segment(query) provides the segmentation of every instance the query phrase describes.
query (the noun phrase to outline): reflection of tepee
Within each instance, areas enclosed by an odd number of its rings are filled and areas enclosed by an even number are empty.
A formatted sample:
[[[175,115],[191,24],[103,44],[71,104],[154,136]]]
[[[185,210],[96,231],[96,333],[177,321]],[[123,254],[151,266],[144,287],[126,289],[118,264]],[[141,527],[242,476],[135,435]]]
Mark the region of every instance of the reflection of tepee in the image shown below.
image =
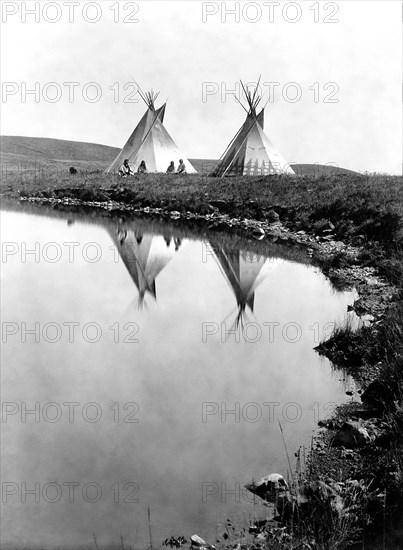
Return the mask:
[[[143,235],[132,230],[118,230],[110,233],[121,257],[128,271],[138,290],[139,296],[139,307],[143,304],[145,296],[148,291],[156,300],[156,288],[155,279],[171,259],[172,253],[168,251],[164,251],[156,242],[156,236],[148,234]]]
[[[238,309],[238,313],[235,320],[235,325],[238,326],[245,316],[247,306],[253,314],[254,307],[255,289],[259,282],[258,278],[267,259],[266,257],[256,254],[235,249],[228,249],[216,243],[210,242],[219,266],[232,289],[236,297]]]
[[[188,174],[197,172],[175,143],[163,125],[166,103],[158,109],[155,109],[154,103],[160,93],[151,92],[144,95],[139,89],[139,93],[147,106],[147,110],[119,154],[106,171],[107,172],[117,172],[124,160],[128,159],[130,166],[136,171],[141,161],[145,161],[147,168],[149,172],[161,172],[165,173],[171,161],[177,165],[180,159],[184,161]]]
[[[291,174],[295,173],[263,131],[264,121],[264,107],[257,115],[256,110],[261,98],[257,92],[259,85],[260,78],[253,93],[245,86],[241,83],[246,100],[248,104],[248,110],[244,108],[247,113],[247,117],[243,125],[232,140],[222,156],[218,165],[210,175],[219,177],[242,175],[255,176],[286,173]]]

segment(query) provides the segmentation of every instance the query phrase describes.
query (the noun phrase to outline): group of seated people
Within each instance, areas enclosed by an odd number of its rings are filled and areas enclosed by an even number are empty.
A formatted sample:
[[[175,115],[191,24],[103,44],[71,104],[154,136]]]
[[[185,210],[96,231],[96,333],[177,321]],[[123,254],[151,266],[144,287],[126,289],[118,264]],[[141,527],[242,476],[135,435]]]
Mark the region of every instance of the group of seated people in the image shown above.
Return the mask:
[[[175,169],[174,161],[171,161],[166,171],[167,174],[186,174],[186,166],[182,159],[180,159],[179,164],[177,169]],[[129,163],[128,159],[125,159],[123,163],[119,169],[119,176],[124,177],[130,176],[135,174],[135,173]],[[139,165],[137,169],[137,174],[144,174],[148,173],[148,169],[144,160],[142,160]]]

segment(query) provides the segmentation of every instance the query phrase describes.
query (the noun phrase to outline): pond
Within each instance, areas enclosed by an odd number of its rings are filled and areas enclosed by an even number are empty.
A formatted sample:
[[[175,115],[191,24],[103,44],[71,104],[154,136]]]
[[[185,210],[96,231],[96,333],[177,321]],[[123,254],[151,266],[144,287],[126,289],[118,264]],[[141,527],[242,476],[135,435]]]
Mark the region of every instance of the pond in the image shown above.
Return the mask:
[[[270,512],[242,490],[244,483],[274,472],[287,476],[289,454],[294,467],[294,453],[301,449],[301,458],[308,451],[318,419],[330,414],[334,404],[347,400],[346,389],[352,385],[312,348],[346,317],[347,306],[355,300],[355,293],[336,291],[316,266],[287,258],[272,245],[269,254],[257,252],[255,243],[213,233],[198,239],[194,234],[175,233],[169,225],[156,227],[145,220],[116,221],[72,216],[49,216],[8,210],[2,212],[3,240],[2,462],[3,496],[2,545],[12,548],[102,548],[112,545],[147,549],[152,538],[153,548],[159,548],[166,537],[184,535],[187,539],[195,533],[212,543],[223,534],[227,517],[246,528],[250,518]]]

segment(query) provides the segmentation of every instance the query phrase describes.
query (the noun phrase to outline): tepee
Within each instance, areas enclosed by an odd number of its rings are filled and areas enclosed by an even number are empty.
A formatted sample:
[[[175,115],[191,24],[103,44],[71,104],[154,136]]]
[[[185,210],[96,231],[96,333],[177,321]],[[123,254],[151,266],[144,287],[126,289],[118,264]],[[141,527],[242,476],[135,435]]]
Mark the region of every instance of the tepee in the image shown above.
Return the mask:
[[[155,102],[159,94],[153,92],[143,93],[139,88],[139,94],[147,106],[147,110],[134,130],[118,155],[106,171],[107,173],[112,172],[117,172],[125,159],[128,159],[130,165],[135,172],[143,159],[149,172],[161,172],[165,173],[171,161],[177,166],[181,158],[184,162],[188,173],[195,173],[196,171],[189,161],[175,143],[163,124],[164,117],[166,106],[166,102],[158,109],[155,108]]]
[[[146,293],[148,293],[156,300],[156,285],[155,280],[158,275],[166,266],[173,256],[172,252],[164,249],[156,243],[156,236],[151,234],[144,234],[132,229],[122,229],[108,230],[123,262],[137,288],[139,297],[138,304],[140,308],[143,304]]]
[[[277,150],[264,132],[264,108],[262,108],[258,114],[256,110],[262,98],[258,94],[260,78],[253,93],[241,82],[242,89],[248,105],[248,110],[241,104],[247,114],[245,122],[234,137],[221,157],[219,163],[210,175],[219,177],[240,175],[257,176],[275,174],[294,174],[293,170],[284,158]]]
[[[243,324],[243,320],[246,315],[247,307],[253,314],[254,306],[255,290],[259,282],[258,278],[267,259],[265,256],[223,246],[217,243],[210,241],[218,265],[225,278],[232,289],[237,301],[238,312],[237,312],[234,325],[238,327],[240,323]]]

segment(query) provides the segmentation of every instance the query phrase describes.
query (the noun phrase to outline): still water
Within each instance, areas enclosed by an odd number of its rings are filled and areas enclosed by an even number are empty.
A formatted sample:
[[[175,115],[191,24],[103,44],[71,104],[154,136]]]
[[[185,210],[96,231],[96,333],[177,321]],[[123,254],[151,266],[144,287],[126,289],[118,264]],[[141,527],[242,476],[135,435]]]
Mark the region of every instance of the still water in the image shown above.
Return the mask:
[[[333,322],[342,322],[355,293],[336,291],[317,268],[273,254],[269,257],[251,251],[247,241],[241,246],[215,236],[204,240],[174,236],[168,228],[156,231],[145,222],[118,223],[57,218],[7,211],[2,213],[3,240],[2,475],[3,484],[2,539],[3,547],[30,548],[95,548],[94,534],[100,549],[112,544],[146,548],[150,543],[149,509],[153,548],[158,548],[165,537],[198,534],[212,543],[223,533],[227,516],[246,527],[250,517],[269,513],[242,491],[243,484],[275,471],[286,476],[288,465],[280,424],[291,460],[300,446],[309,447],[316,422],[330,412],[333,403],[346,400],[346,380],[312,349],[331,330]]]

